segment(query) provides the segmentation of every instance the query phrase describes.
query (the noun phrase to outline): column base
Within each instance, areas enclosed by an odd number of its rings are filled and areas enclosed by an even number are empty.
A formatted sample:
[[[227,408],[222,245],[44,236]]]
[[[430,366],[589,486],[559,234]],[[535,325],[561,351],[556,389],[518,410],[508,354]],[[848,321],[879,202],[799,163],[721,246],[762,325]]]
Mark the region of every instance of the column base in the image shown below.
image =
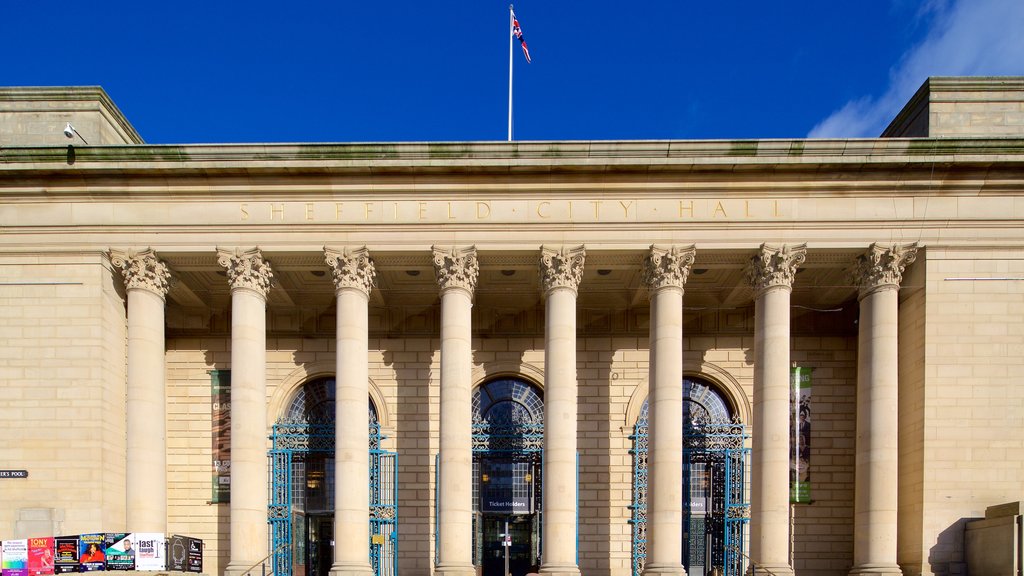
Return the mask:
[[[546,564],[541,566],[539,573],[544,576],[580,576],[581,573],[577,565],[562,565]]]
[[[337,563],[333,564],[329,572],[329,576],[375,576],[373,569],[368,562],[357,562],[353,563]]]
[[[748,568],[747,573],[748,576],[767,576],[771,575],[778,576],[794,576],[795,572],[791,566],[787,564],[758,564],[756,568],[752,566]]]
[[[902,570],[897,564],[891,563],[866,563],[855,567],[849,572],[850,576],[870,575],[873,576],[902,576]]]
[[[642,570],[642,576],[660,576],[664,575],[669,576],[686,576],[686,572],[684,568],[681,564],[665,564],[661,565],[652,563],[647,563]],[[695,575],[699,576],[703,575]]]
[[[476,568],[473,564],[453,563],[436,565],[434,572],[435,576],[476,576],[477,573]]]

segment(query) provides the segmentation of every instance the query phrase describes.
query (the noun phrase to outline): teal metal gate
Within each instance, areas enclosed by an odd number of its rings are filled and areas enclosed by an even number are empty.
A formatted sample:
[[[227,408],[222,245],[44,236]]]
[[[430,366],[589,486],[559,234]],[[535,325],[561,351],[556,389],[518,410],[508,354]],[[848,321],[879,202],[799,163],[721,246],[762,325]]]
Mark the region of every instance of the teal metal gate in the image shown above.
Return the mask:
[[[749,521],[748,489],[746,476],[750,456],[745,425],[728,417],[723,410],[708,410],[706,406],[693,401],[691,394],[684,409],[684,464],[683,481],[684,505],[683,524],[684,534],[682,562],[688,574],[705,574],[717,568],[723,576],[740,576],[746,573],[746,528]],[[632,434],[633,483],[631,511],[632,539],[632,575],[640,576],[646,561],[646,542],[648,467],[648,430],[647,407],[646,402]],[[699,391],[700,384],[687,380],[687,385]]]
[[[296,561],[305,562],[307,551],[306,533],[296,531],[297,526],[301,527],[301,511],[295,503],[306,504],[306,489],[316,483],[332,480],[323,484],[326,495],[323,499],[325,505],[333,512],[333,472],[326,471],[319,477],[307,476],[307,464],[319,459],[332,461],[334,453],[334,421],[311,422],[285,418],[273,426],[270,462],[271,475],[268,520],[270,527],[273,572],[277,576],[294,576]],[[370,499],[369,517],[370,539],[368,546],[370,562],[377,576],[393,576],[397,574],[398,516],[397,483],[397,453],[381,449],[382,434],[371,407],[371,422],[369,428],[370,471],[369,475]]]

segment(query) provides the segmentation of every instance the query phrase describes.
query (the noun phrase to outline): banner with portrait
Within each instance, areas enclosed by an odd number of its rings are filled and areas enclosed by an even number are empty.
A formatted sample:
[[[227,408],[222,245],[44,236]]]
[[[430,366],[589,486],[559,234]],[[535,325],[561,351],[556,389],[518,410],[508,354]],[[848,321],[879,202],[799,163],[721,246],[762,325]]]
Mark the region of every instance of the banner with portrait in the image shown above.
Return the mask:
[[[212,440],[212,503],[225,503],[230,501],[230,415],[231,397],[230,370],[210,370],[209,374],[211,379],[211,418]]]
[[[802,367],[791,367],[791,433],[790,444],[791,448],[790,463],[790,499],[792,503],[809,503],[811,494],[810,460],[811,426],[811,412],[812,368]]]

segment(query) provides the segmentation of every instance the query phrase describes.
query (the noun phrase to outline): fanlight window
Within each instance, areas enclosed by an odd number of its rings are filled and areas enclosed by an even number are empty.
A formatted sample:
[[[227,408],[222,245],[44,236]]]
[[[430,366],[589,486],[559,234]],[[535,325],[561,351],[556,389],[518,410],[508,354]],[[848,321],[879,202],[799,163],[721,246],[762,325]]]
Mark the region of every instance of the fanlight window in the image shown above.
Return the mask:
[[[537,425],[543,423],[543,401],[536,388],[523,381],[514,379],[500,379],[478,386],[473,395],[473,418],[475,423],[486,423],[492,426],[508,426]]]
[[[683,418],[686,426],[694,426],[709,423],[726,423],[732,421],[732,410],[724,398],[707,383],[686,377],[683,384],[684,388]],[[643,404],[639,418],[640,422],[644,423],[648,421],[648,398]]]
[[[285,413],[284,420],[289,422],[328,423],[335,422],[335,395],[336,383],[334,378],[324,378],[308,382],[299,389]],[[369,423],[378,423],[378,415],[372,400],[368,400]]]

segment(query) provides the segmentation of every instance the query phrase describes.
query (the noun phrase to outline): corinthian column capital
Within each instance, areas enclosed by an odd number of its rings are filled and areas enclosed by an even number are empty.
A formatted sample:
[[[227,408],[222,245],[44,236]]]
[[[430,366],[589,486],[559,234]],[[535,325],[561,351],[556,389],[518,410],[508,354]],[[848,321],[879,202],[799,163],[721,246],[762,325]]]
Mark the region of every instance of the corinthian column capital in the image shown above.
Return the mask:
[[[356,249],[344,246],[341,250],[325,247],[324,249],[326,264],[331,269],[335,286],[337,291],[347,288],[354,288],[360,290],[368,297],[375,284],[376,278],[375,266],[367,248],[364,246]]]
[[[583,270],[586,254],[585,247],[581,245],[574,248],[561,247],[557,249],[541,246],[540,269],[542,288],[545,293],[556,288],[568,288],[576,292],[582,277]]]
[[[152,249],[147,248],[140,251],[130,250],[126,251],[111,249],[109,253],[112,264],[121,271],[126,289],[145,289],[163,298],[166,296],[170,285],[171,275],[166,265],[160,260]]]
[[[451,288],[461,288],[472,294],[475,289],[479,273],[479,268],[475,246],[463,248],[440,248],[433,246],[433,261],[436,279],[441,291]]]
[[[854,281],[859,289],[859,299],[881,289],[896,289],[901,282],[903,272],[906,266],[915,261],[918,247],[916,243],[901,245],[884,246],[874,242],[869,248],[867,252],[858,257],[853,271]]]
[[[243,288],[252,290],[266,297],[273,283],[273,275],[270,263],[264,258],[259,248],[255,247],[244,252],[240,247],[233,250],[218,249],[218,263],[226,269],[231,290]]]
[[[683,288],[686,282],[695,258],[695,247],[691,245],[687,247],[676,246],[664,247],[652,245],[644,263],[643,278],[645,283],[651,292],[668,287]]]
[[[762,244],[758,254],[753,257],[747,271],[748,278],[755,292],[755,297],[763,291],[773,287],[783,286],[791,289],[798,267],[806,260],[806,244],[792,246],[784,244],[780,246]]]

